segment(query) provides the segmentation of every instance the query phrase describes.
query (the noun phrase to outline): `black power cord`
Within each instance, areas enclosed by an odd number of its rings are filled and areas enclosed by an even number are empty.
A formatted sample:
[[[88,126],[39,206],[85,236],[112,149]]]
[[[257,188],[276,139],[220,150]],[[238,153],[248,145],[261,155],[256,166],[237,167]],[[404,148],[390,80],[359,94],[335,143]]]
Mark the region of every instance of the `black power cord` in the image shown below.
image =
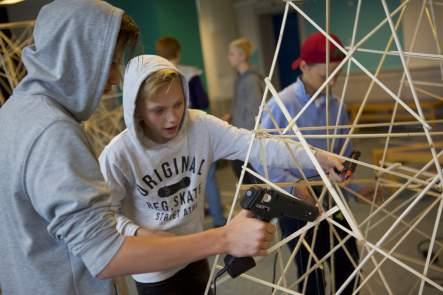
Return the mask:
[[[228,271],[229,267],[230,264],[227,264],[221,269],[217,272],[213,279],[212,283],[212,287],[213,295],[216,295],[216,281],[224,274]],[[278,255],[280,253],[276,252],[275,256],[274,254],[273,269],[272,280],[272,284],[275,284],[276,272],[277,261]],[[273,287],[271,290],[271,294],[273,293],[274,289]]]
[[[430,240],[428,239],[422,239],[417,245],[417,250],[422,256],[426,261],[428,254],[429,250]],[[435,250],[436,251],[440,251],[440,249],[435,249],[435,247],[434,246],[434,250],[431,254],[431,258],[434,257],[436,258],[433,259],[432,263],[435,264],[440,264],[439,257],[435,257],[436,256]],[[442,239],[442,237],[438,237],[435,239],[441,241]]]
[[[216,273],[216,274],[213,279],[212,284],[213,295],[216,295],[216,281],[227,271],[227,267],[226,266],[224,267]]]
[[[274,256],[273,267],[272,282],[273,286],[275,284],[276,274],[276,270],[278,254],[280,253],[276,252]],[[272,287],[271,291],[271,295],[274,291],[274,287]]]
[[[421,254],[423,259],[426,260],[428,256],[429,251],[430,241],[429,239],[422,239],[417,245],[417,251]],[[434,246],[434,250],[431,254],[432,264],[440,265],[441,263],[438,256],[436,256],[436,252],[438,252],[442,250],[440,249],[435,249],[435,247]],[[432,280],[442,286],[443,286],[443,278],[437,277],[430,277]],[[441,241],[443,240],[443,237],[437,237],[436,240]]]

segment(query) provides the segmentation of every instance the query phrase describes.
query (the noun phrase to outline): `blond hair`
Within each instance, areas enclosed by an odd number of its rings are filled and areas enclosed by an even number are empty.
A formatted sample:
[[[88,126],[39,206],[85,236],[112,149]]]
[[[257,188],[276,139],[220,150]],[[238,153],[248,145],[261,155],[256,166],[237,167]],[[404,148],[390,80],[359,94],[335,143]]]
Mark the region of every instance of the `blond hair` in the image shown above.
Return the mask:
[[[138,95],[138,99],[148,99],[152,96],[156,94],[160,89],[166,88],[166,91],[168,91],[174,81],[178,81],[181,82],[181,78],[180,74],[176,70],[172,69],[162,69],[155,72],[148,77],[142,84]]]
[[[242,50],[245,55],[246,55],[247,59],[251,56],[253,48],[252,44],[249,39],[243,37],[243,38],[236,39],[231,42],[230,45],[232,47],[238,48],[238,49]]]

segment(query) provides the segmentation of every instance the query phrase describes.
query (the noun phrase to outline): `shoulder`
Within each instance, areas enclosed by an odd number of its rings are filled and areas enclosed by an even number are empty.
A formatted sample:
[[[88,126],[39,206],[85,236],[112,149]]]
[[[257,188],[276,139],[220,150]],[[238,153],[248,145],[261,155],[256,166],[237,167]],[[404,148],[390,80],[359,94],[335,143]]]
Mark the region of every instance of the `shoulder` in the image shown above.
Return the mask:
[[[178,65],[177,67],[181,73],[185,76],[186,80],[189,82],[192,78],[200,76],[203,72],[199,69],[195,67],[186,65]]]
[[[33,128],[38,127],[44,128],[55,123],[59,122],[72,123],[73,126],[80,128],[80,124],[59,104],[46,96],[35,95],[37,96],[28,97],[32,99],[28,99],[25,97],[11,97],[2,108],[3,109],[11,108],[11,110],[6,112],[10,114],[10,116],[19,117],[21,122],[32,124]]]
[[[263,77],[257,74],[253,73],[249,73],[249,74],[245,76],[244,81],[245,84],[248,85],[264,85],[264,82]]]
[[[126,153],[130,149],[132,145],[130,141],[128,129],[126,129],[116,136],[110,141],[108,145],[106,145],[102,152],[100,156],[100,159],[110,159],[114,161],[120,160],[122,157],[122,155]]]
[[[207,129],[212,127],[215,125],[222,127],[226,124],[227,126],[227,123],[219,118],[215,116],[209,114],[203,111],[195,109],[189,109],[188,112],[189,126],[195,129],[200,129],[198,130]]]
[[[280,94],[280,97],[285,105],[288,106],[298,106],[301,104],[302,98],[300,95],[299,87],[301,86],[296,82],[293,82],[282,90],[279,94]]]
[[[200,120],[204,120],[207,115],[207,113],[201,110],[195,109],[187,109],[187,115],[190,122],[195,122]]]
[[[301,106],[298,95],[297,94],[294,88],[294,84],[290,84],[278,93],[280,98],[282,102],[285,106],[286,108],[291,109],[297,108]],[[276,109],[280,109],[280,108],[275,97],[272,97],[268,102],[267,106],[272,110]]]
[[[261,74],[255,69],[252,69],[248,71],[248,76],[250,79],[254,79],[263,80],[264,78],[265,77]]]
[[[19,112],[14,113],[20,117],[19,113],[26,113],[28,114],[22,118],[26,118],[25,120],[21,120],[24,126],[32,126],[29,131],[34,133],[39,137],[48,134],[48,136],[57,136],[58,139],[67,138],[76,139],[87,142],[84,129],[81,124],[77,121],[64,109],[57,103],[46,97],[36,96],[32,103],[27,103],[27,105]],[[32,108],[33,112],[28,112],[27,108]]]
[[[293,85],[291,83],[290,85],[286,87],[282,90],[278,92],[278,95],[281,100],[285,105],[289,104],[292,100],[296,99],[295,94],[295,93],[292,88]],[[278,105],[276,97],[273,96],[269,101],[268,100],[267,106],[271,108],[278,107]]]

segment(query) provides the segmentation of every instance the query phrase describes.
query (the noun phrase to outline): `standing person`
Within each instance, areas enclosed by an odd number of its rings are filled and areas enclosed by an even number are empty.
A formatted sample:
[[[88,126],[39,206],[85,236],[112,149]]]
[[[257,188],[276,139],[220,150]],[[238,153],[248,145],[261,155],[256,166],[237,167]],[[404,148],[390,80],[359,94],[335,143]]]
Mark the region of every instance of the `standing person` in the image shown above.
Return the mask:
[[[236,75],[234,93],[232,104],[231,113],[228,119],[233,125],[239,128],[244,128],[249,130],[253,130],[255,126],[255,117],[257,116],[265,87],[263,77],[251,66],[249,61],[252,53],[252,44],[247,38],[239,38],[231,42],[229,47],[228,58],[231,67],[235,69]],[[241,160],[234,160],[232,164],[234,172],[239,179],[244,162]],[[244,183],[252,183],[252,177],[245,173],[244,178]]]
[[[22,59],[28,73],[14,90],[12,95],[0,110],[0,232],[0,288],[3,294],[32,294],[59,295],[82,294],[107,295],[114,294],[113,282],[104,278],[126,274],[154,271],[177,266],[219,253],[230,253],[237,256],[265,254],[263,250],[272,236],[268,225],[240,213],[229,225],[194,235],[166,237],[154,234],[148,237],[125,237],[118,234],[111,194],[100,172],[99,166],[80,124],[91,116],[104,93],[120,82],[120,68],[124,49],[138,38],[138,29],[134,22],[120,10],[103,1],[87,0],[55,0],[41,9],[36,21],[33,37],[34,42],[23,50]]]
[[[189,108],[197,109],[205,111],[209,111],[209,99],[206,91],[201,80],[202,70],[190,65],[181,65],[181,46],[177,39],[172,37],[163,37],[158,39],[155,45],[156,54],[163,57],[167,59],[175,65],[185,77],[188,83],[189,89]]]
[[[127,129],[113,139],[100,156],[100,165],[106,181],[120,199],[121,215],[117,227],[123,235],[152,235],[153,233],[182,235],[187,234],[203,234],[204,193],[209,167],[219,159],[239,159],[246,155],[251,132],[244,129],[238,129],[217,118],[199,110],[188,109],[187,103],[189,94],[187,81],[174,65],[162,57],[150,55],[144,55],[134,58],[129,62],[125,72],[123,96],[124,117]],[[167,265],[160,271],[134,275],[139,294],[203,294],[209,275],[209,269],[205,259],[190,264],[185,262],[181,265],[173,267]],[[288,146],[284,142],[261,138],[254,146],[250,158],[258,160],[260,145],[267,150],[269,163],[279,167],[286,167],[290,166]],[[316,155],[323,168],[335,175],[333,168],[343,169],[340,160],[317,151]],[[305,167],[313,167],[304,150],[296,142],[289,144],[289,148],[293,149],[300,164]],[[263,252],[271,239],[263,241]],[[267,229],[271,235],[274,228],[268,223]]]
[[[295,82],[284,89],[278,94],[291,116],[295,117],[326,80],[326,39],[322,33],[313,33],[303,43],[301,49],[301,56],[292,63],[292,69],[301,69],[301,74]],[[298,127],[303,127],[335,125],[339,110],[339,102],[331,93],[328,98],[322,92],[315,101],[305,111],[296,122]],[[334,271],[335,275],[335,285],[338,289],[353,271],[354,267],[344,250],[340,248],[333,255],[336,262]],[[263,112],[262,128],[283,128],[287,127],[287,122],[274,97],[267,104],[268,113]],[[318,226],[317,237],[314,250],[319,260],[330,251],[330,241],[329,226],[327,222],[323,222]],[[325,293],[323,272],[318,268],[309,275],[305,294],[322,295]],[[296,182],[302,177],[297,169],[282,169],[268,168],[270,180],[277,182]],[[306,222],[288,218],[281,218],[279,222],[283,237],[286,237],[304,226]],[[302,246],[298,251],[295,258],[299,275],[303,275],[307,271],[309,252]],[[335,69],[344,56],[333,44],[329,43],[330,49],[329,74]],[[344,245],[350,253],[354,261],[358,261],[359,256],[355,238],[350,238]],[[295,193],[309,201],[314,201],[307,187],[302,183],[295,187]],[[327,150],[327,139],[306,139],[310,145]],[[344,139],[337,139],[332,148],[333,153],[339,153],[344,143]],[[348,125],[348,120],[346,111],[342,111],[338,125]],[[302,169],[307,178],[319,175],[317,171],[308,169]],[[334,215],[334,219],[343,225],[348,226],[340,212]],[[325,130],[316,130],[314,131],[303,131],[302,134],[325,134]],[[308,243],[312,244],[313,230],[309,230],[305,238]],[[297,240],[296,238],[288,244],[290,249],[294,250]],[[345,294],[352,294],[353,282],[345,290]],[[336,227],[339,237],[344,238],[347,234]],[[350,156],[351,152],[350,144],[343,155]],[[336,81],[337,75],[330,82],[328,87],[332,88]],[[339,129],[338,134],[348,134],[348,129]],[[335,41],[342,44],[338,37],[331,34]],[[329,111],[329,123],[326,125],[326,115]],[[263,167],[256,167],[260,173],[264,173]],[[315,192],[318,196],[321,191],[316,188]],[[337,240],[334,236],[334,244],[337,244]],[[299,288],[302,292],[302,283]],[[329,98],[328,105],[325,100]],[[329,105],[329,109],[325,108]]]
[[[208,112],[209,110],[209,100],[200,78],[202,74],[202,70],[192,66],[180,64],[180,58],[181,46],[177,39],[170,37],[164,37],[157,40],[156,45],[156,51],[157,55],[164,57],[174,64],[184,76],[188,82],[189,92],[189,106],[190,108],[202,110]],[[209,210],[213,220],[213,225],[216,227],[223,226],[226,222],[219,189],[216,180],[216,162],[210,168],[207,180],[206,193]]]

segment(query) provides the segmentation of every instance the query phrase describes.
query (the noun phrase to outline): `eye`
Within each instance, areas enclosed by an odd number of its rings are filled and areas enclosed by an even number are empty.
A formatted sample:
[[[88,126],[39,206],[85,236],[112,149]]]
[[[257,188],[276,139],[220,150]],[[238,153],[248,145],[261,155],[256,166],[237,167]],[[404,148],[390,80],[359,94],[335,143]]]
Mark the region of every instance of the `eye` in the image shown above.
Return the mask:
[[[174,108],[180,108],[183,104],[183,102],[177,102],[174,106]]]
[[[164,109],[162,108],[155,108],[150,110],[149,111],[149,112],[154,113],[156,115],[161,115],[164,111]]]

